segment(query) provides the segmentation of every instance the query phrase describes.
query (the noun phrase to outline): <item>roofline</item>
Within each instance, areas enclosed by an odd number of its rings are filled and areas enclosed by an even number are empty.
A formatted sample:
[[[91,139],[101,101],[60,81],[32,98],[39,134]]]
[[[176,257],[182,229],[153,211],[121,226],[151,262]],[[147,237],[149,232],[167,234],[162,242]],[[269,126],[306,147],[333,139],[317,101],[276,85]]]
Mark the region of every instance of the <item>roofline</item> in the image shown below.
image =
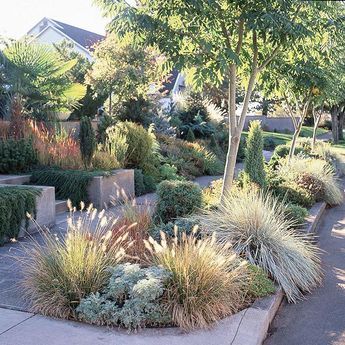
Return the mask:
[[[47,30],[49,29],[47,28],[51,28],[66,38],[73,42],[73,43],[84,51],[92,58],[91,54],[92,53],[80,44],[74,40],[69,36],[67,35],[57,28],[53,26],[49,25],[47,25],[44,29],[35,36],[34,35],[33,40],[37,38]]]
[[[56,23],[51,19],[47,17],[44,17],[39,21],[32,27],[31,28],[31,29],[27,31],[27,34],[31,33],[29,32],[31,31],[39,24],[44,20],[46,20],[51,23],[61,28],[61,25],[60,25]]]

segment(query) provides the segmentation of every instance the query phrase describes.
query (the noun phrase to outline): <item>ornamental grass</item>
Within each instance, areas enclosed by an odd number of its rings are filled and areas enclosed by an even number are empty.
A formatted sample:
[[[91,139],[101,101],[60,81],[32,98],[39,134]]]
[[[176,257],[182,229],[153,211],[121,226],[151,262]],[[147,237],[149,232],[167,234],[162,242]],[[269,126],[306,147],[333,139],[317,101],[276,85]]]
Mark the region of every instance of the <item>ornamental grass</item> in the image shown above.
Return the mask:
[[[239,259],[227,244],[218,244],[214,236],[200,240],[192,236],[183,235],[179,240],[176,235],[174,240],[167,240],[162,232],[162,240],[157,242],[151,238],[145,242],[152,255],[153,263],[166,269],[171,275],[166,284],[165,298],[163,303],[172,316],[173,323],[185,330],[191,330],[199,328],[207,328],[213,323],[226,316],[236,312],[243,307],[247,296],[247,288],[250,278],[247,263]]]
[[[102,290],[107,283],[110,276],[109,267],[115,266],[124,259],[126,247],[129,245],[125,235],[118,237],[116,241],[111,241],[111,231],[116,220],[106,217],[103,213],[89,207],[86,212],[83,212],[79,215],[72,213],[68,220],[67,235],[62,238],[45,231],[41,230],[43,243],[39,242],[33,238],[29,245],[23,245],[24,255],[20,261],[23,268],[23,287],[26,298],[30,301],[33,312],[60,318],[75,318],[75,309],[79,304],[80,300],[88,295]]]
[[[295,302],[302,297],[304,293],[309,292],[315,287],[320,284],[322,275],[320,265],[319,249],[312,242],[310,238],[300,232],[293,230],[294,221],[285,216],[285,207],[270,195],[266,195],[256,190],[237,190],[225,198],[224,202],[219,205],[217,209],[205,210],[202,214],[194,216],[200,225],[201,230],[206,234],[210,234],[216,230],[219,243],[225,243],[230,242],[236,252],[251,263],[259,266],[267,273],[281,286],[290,302]]]

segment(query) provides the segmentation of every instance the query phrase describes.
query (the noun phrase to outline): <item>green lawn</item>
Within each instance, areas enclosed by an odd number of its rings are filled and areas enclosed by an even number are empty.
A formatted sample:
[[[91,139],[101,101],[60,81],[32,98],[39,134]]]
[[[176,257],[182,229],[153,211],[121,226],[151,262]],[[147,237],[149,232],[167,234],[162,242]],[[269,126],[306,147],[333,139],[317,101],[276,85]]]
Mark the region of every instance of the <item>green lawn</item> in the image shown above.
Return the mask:
[[[263,131],[264,138],[271,138],[274,140],[276,145],[285,144],[290,141],[291,141],[292,137],[292,134],[279,133],[273,132],[269,132]],[[313,128],[311,127],[303,126],[300,135],[300,137],[310,137],[311,139],[313,132]],[[317,132],[317,136],[328,132],[327,130],[322,128],[318,128]],[[242,135],[246,137],[249,133],[247,131],[243,131]]]

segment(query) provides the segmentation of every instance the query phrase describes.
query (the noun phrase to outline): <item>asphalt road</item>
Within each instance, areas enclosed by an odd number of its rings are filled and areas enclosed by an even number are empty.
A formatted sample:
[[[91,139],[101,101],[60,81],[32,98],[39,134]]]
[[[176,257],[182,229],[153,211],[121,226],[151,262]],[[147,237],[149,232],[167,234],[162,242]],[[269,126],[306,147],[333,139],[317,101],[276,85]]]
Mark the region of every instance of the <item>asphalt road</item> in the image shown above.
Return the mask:
[[[296,304],[287,304],[285,301],[281,306],[277,315],[271,327],[269,335],[264,344],[269,345],[345,345],[345,203],[340,206],[326,210],[318,227],[319,244],[324,252],[322,256],[324,273],[324,282],[323,286],[317,289],[311,294],[306,296],[306,299]]]

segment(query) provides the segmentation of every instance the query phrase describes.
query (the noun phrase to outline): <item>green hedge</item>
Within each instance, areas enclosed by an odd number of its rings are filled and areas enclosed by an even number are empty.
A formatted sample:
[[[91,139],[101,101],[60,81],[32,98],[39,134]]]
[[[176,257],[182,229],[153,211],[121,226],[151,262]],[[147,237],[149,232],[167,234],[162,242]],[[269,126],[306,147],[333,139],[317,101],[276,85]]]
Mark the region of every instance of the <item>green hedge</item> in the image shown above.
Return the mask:
[[[37,185],[55,186],[56,199],[67,200],[69,198],[74,206],[78,206],[81,201],[87,203],[90,201],[88,195],[87,188],[91,180],[95,176],[102,176],[108,173],[101,171],[86,171],[68,170],[64,170],[57,168],[44,168],[46,169],[36,170],[32,172],[30,183]]]
[[[7,186],[5,187],[0,187],[0,244],[3,245],[5,238],[17,238],[19,233],[22,222],[26,220],[25,224],[27,229],[29,222],[26,213],[36,216],[36,197],[41,193],[40,189],[21,186]]]
[[[165,223],[173,219],[191,214],[202,206],[202,192],[200,187],[195,183],[188,181],[178,181],[164,181],[159,184],[157,188],[157,193],[158,197],[156,211],[156,215],[158,219]]]
[[[21,172],[29,170],[38,163],[37,157],[37,153],[33,146],[32,139],[8,139],[6,140],[0,140],[0,173],[6,173],[4,174]]]

